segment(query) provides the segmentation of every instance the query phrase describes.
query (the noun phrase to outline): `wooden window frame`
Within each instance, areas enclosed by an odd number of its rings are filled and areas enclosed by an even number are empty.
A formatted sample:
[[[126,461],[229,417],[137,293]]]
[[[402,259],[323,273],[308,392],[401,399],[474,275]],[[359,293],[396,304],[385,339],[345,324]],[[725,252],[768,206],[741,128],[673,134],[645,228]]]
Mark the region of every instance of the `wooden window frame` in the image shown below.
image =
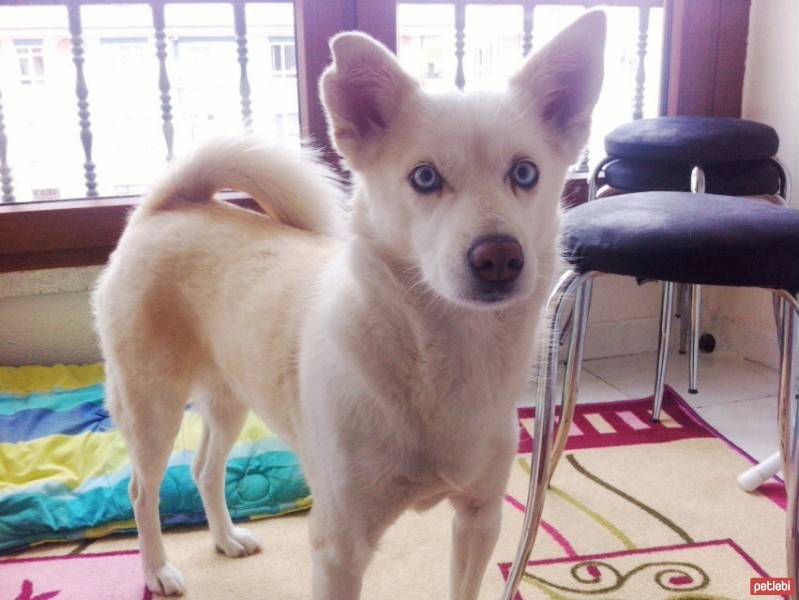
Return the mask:
[[[670,115],[740,116],[750,0],[665,0],[665,37],[670,43],[664,50],[663,87],[664,113]],[[92,199],[0,204],[0,272],[103,264],[115,246],[126,222],[128,213],[137,203],[135,196]],[[322,148],[324,157],[333,164],[338,160],[328,140],[324,114],[319,99],[318,78],[329,61],[328,39],[339,31],[358,29],[368,32],[392,49],[396,50],[396,20],[385,17],[395,13],[397,0],[295,0],[295,18],[302,132]],[[584,176],[568,180],[565,196],[573,203],[586,194]],[[238,194],[230,198],[240,204],[252,206]]]

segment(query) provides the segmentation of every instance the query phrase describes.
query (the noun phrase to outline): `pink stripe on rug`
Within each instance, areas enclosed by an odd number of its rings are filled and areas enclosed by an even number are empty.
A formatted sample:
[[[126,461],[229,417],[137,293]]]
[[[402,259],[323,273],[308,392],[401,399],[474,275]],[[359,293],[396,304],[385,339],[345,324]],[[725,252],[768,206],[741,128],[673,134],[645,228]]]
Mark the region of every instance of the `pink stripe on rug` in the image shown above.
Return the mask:
[[[576,551],[564,536],[553,526],[542,519],[540,525],[543,530],[562,548],[568,557],[576,557],[577,555]],[[505,500],[515,508],[524,513],[526,510],[525,506],[509,495],[505,495]]]
[[[151,600],[152,596],[145,586],[138,550],[95,554],[82,554],[21,559],[0,560],[0,598],[9,600],[22,598],[43,600],[47,599],[64,600],[76,599],[85,600]]]

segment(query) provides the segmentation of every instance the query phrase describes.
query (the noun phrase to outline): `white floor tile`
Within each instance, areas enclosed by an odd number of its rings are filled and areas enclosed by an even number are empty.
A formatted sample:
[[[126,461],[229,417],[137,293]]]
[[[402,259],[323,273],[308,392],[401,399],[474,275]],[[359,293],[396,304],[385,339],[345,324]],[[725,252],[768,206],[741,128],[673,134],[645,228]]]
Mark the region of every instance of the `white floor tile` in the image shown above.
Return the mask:
[[[587,370],[583,369],[581,376],[578,401],[582,403],[597,403],[618,401],[633,398],[620,389],[609,384]]]
[[[583,403],[611,402],[632,398],[622,391],[608,384],[584,369],[581,374],[579,394],[578,402]],[[531,386],[524,395],[518,406],[533,406],[535,401],[535,388]],[[557,393],[560,394],[561,387],[565,368],[561,365],[559,372],[559,384]],[[558,402],[560,397],[558,394]]]
[[[667,372],[667,382],[694,407],[701,407],[766,397],[776,393],[777,375],[764,367],[735,358],[704,354],[700,356],[698,394],[688,394],[688,356],[672,352],[669,357],[669,364]],[[640,398],[653,394],[655,363],[655,353],[643,353],[638,355],[585,361],[585,370],[595,375],[609,385],[619,389],[631,397]]]
[[[776,396],[764,398],[703,407],[697,409],[698,414],[722,434],[757,460],[763,460],[775,452],[778,448],[777,403]]]

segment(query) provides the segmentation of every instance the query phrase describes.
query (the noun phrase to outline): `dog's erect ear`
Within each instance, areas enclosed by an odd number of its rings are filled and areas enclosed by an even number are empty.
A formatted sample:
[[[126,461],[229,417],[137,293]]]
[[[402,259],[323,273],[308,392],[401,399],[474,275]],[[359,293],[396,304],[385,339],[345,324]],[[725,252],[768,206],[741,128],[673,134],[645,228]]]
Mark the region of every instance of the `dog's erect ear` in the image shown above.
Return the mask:
[[[607,24],[605,14],[600,11],[592,11],[583,15],[532,56],[511,80],[511,89],[525,99],[550,128],[553,139],[567,158],[573,160],[586,142],[590,128],[591,114],[601,91],[603,76],[604,50]]]
[[[354,168],[367,157],[370,144],[378,139],[391,125],[402,103],[419,89],[418,83],[404,71],[392,53],[381,44],[367,35],[356,32],[345,32],[337,35],[331,39],[330,46],[334,61],[323,73],[320,86],[322,101],[327,114],[330,136],[337,150]]]

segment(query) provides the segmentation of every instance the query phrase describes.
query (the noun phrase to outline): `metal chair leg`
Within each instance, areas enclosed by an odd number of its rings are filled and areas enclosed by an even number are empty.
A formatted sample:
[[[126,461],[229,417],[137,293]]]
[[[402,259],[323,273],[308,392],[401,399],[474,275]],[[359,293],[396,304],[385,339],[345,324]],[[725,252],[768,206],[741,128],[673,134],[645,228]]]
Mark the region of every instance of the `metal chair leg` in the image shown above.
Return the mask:
[[[679,343],[678,350],[679,354],[686,354],[688,348],[690,335],[689,331],[691,323],[690,318],[690,312],[691,286],[687,284],[677,286],[677,303],[681,321],[680,322]]]
[[[654,394],[654,402],[652,416],[652,422],[659,422],[662,407],[668,356],[669,335],[671,327],[672,305],[672,301],[674,284],[671,282],[663,282],[663,288],[661,306],[659,339],[656,369],[656,376]]]
[[[795,331],[795,324],[793,315],[794,309],[790,302],[780,297],[782,311],[780,317],[781,326],[779,331],[780,351],[780,372],[778,394],[778,418],[780,442],[780,452],[783,462],[783,471],[787,486],[789,473],[788,464],[790,460],[791,425],[792,397],[791,398],[792,383],[793,351]]]
[[[778,348],[781,353],[782,350],[782,326],[783,304],[783,299],[778,294],[774,294],[772,298],[774,317],[777,334]]]
[[[586,276],[570,270],[562,276],[549,298],[548,305],[552,320],[545,346],[542,352],[538,371],[539,377],[536,401],[535,428],[533,435],[533,449],[530,482],[522,534],[514,561],[502,596],[503,600],[513,600],[524,573],[535,542],[537,532],[543,510],[549,472],[551,443],[554,421],[555,388],[557,381],[557,362],[559,329],[561,314],[566,304],[564,300],[569,294],[573,293],[584,280]]]
[[[569,431],[572,423],[578,395],[585,337],[590,307],[593,281],[588,278],[577,291],[572,316],[572,327],[566,363],[562,394],[561,411],[556,438],[552,450],[548,480],[550,482],[568,441]]]
[[[698,390],[697,382],[698,378],[699,340],[701,333],[701,285],[690,285],[690,317],[689,372],[689,393],[696,394]]]
[[[799,314],[799,302],[795,297],[785,294],[783,303],[782,324],[782,341],[778,398],[779,403],[780,437],[781,450],[784,462],[784,471],[788,502],[786,514],[786,542],[787,572],[789,577],[793,577],[795,582],[799,581],[799,532],[797,528],[799,524],[799,411],[795,410],[793,376],[794,348],[794,337],[796,333],[797,314]],[[794,592],[791,599],[796,600],[798,594]]]
[[[685,310],[684,314],[690,314],[688,321],[681,321],[680,340],[680,353],[685,354],[687,345],[689,352],[689,393],[693,394],[697,393],[699,342],[701,327],[700,319],[701,293],[698,285],[689,285],[687,291],[683,306]],[[702,166],[696,164],[692,169],[690,187],[692,193],[701,194],[706,193],[706,175]],[[686,312],[690,307],[690,313]]]

